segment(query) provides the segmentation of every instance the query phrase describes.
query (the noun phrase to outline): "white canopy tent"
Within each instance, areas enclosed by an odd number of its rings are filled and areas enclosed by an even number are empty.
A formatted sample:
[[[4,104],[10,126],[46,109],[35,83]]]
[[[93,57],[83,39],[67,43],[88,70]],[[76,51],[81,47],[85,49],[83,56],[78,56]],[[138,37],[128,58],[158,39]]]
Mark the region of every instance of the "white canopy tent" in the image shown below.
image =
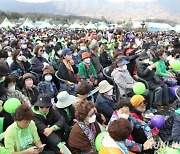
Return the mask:
[[[53,24],[52,26],[47,19],[46,19],[43,24],[38,27],[41,28],[53,28]]]
[[[20,28],[27,27],[31,28],[35,28],[35,27],[28,18],[27,18],[24,23],[20,26]]]
[[[64,24],[63,27],[64,28],[68,28],[70,26],[68,24]]]
[[[102,22],[100,26],[98,26],[98,30],[108,30],[110,28],[106,25],[107,24],[103,22],[103,24]]]
[[[83,28],[76,20],[73,25],[72,23],[69,28],[72,29],[83,29]]]
[[[91,22],[90,22],[83,28],[85,29],[95,30],[94,29],[96,30],[98,28]]]
[[[5,28],[10,27],[10,28],[15,26],[7,19],[9,18],[5,18],[3,22],[1,23],[0,27]]]

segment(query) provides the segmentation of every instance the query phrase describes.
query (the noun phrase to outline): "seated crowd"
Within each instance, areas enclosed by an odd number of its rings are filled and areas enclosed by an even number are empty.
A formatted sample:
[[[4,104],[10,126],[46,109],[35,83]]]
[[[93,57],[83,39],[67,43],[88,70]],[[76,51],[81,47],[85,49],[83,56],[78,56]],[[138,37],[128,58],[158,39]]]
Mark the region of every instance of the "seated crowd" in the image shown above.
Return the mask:
[[[172,36],[167,33],[158,33],[118,31],[80,31],[79,33],[63,30],[47,29],[43,31],[36,29],[29,29],[29,33],[23,30],[14,28],[10,31],[4,29],[0,29],[0,154],[4,149],[4,154],[56,154],[65,153],[64,148],[66,145],[72,154],[119,154],[142,153],[153,154],[157,136],[163,141],[173,142],[174,141],[180,142],[180,106],[173,106],[173,102],[180,103],[178,95],[178,88],[180,81],[180,70],[173,70],[171,66],[176,61],[180,61],[180,49],[179,34]],[[169,116],[161,128],[152,128],[145,117],[146,113],[154,114],[161,113],[167,109],[172,111],[172,115],[164,115]],[[138,82],[144,82],[147,91],[142,94],[135,94],[132,87]],[[101,148],[97,149],[95,142],[97,135],[105,131],[110,133],[103,138]],[[173,87],[178,87],[174,95],[169,91]]]

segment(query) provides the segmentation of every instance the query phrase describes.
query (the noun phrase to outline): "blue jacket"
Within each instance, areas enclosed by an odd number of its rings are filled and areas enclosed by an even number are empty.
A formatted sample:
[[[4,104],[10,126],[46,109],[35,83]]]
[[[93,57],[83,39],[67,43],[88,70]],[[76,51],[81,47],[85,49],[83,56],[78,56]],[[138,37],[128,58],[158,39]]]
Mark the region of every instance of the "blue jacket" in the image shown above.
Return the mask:
[[[101,113],[105,116],[106,120],[106,123],[108,123],[115,109],[115,101],[111,99],[108,99],[110,98],[104,96],[100,93],[99,93],[96,100],[96,107],[99,113]]]

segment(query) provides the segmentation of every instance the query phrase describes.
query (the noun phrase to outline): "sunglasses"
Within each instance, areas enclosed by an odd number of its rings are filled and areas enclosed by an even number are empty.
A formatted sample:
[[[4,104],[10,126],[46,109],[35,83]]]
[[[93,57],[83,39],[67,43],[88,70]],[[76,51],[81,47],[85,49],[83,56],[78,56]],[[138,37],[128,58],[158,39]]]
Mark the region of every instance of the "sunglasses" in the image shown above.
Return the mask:
[[[46,109],[51,107],[44,107],[40,106],[40,108],[46,108]]]
[[[19,54],[19,56],[23,56],[23,54]]]
[[[44,52],[44,50],[39,50],[40,52]]]

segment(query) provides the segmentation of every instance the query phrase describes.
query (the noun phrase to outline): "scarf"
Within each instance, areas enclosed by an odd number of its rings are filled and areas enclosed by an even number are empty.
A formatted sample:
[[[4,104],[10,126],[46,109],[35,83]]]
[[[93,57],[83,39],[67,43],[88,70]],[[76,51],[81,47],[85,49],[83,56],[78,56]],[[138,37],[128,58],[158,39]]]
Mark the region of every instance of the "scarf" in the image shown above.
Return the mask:
[[[74,71],[69,61],[67,61],[64,59],[63,58],[63,62],[66,67],[69,71],[67,72],[71,71],[70,72],[74,73]]]
[[[129,154],[128,150],[127,149],[124,144],[118,141],[116,141],[116,143],[122,151],[123,153],[124,154]]]
[[[78,124],[83,131],[86,136],[89,140],[92,148],[95,150],[95,144],[94,143],[96,131],[94,123],[90,124],[91,125],[90,128],[83,122],[82,121],[78,121]]]

